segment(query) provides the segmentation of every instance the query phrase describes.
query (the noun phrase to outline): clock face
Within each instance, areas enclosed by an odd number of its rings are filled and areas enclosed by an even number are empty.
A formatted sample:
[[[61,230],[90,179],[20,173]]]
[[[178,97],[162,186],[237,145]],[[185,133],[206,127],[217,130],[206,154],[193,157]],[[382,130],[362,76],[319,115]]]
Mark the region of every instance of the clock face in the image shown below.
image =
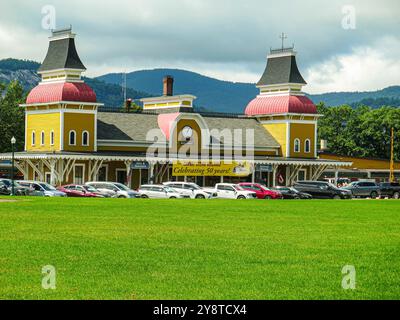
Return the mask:
[[[182,133],[183,137],[187,139],[192,137],[193,133],[193,129],[191,127],[187,126],[186,126],[182,129]]]

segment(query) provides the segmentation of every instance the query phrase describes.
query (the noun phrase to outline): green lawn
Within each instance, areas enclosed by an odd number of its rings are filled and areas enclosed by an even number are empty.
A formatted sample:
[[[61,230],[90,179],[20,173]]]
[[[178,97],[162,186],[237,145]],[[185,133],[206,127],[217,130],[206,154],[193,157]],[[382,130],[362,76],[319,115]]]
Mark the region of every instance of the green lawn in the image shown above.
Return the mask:
[[[242,201],[206,200],[51,199],[31,198],[16,202],[0,202],[0,299],[369,299],[400,299],[400,201],[383,200],[349,201],[279,201],[248,200]],[[44,265],[54,265],[57,271],[57,290],[44,290],[41,286],[42,277],[41,270]],[[356,290],[343,290],[341,286],[342,277],[341,270],[344,265],[355,265],[357,285]]]

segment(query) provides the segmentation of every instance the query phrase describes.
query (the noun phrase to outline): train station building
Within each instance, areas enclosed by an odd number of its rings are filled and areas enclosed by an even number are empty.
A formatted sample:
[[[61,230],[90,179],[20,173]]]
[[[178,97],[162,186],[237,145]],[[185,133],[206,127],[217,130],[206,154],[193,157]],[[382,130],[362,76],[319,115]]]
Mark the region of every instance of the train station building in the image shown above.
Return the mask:
[[[278,185],[291,185],[297,180],[316,180],[327,170],[335,170],[352,166],[352,161],[320,158],[317,149],[317,128],[319,115],[313,102],[304,95],[302,89],[306,84],[297,66],[296,53],[293,48],[283,48],[271,51],[268,56],[266,69],[256,85],[260,92],[247,106],[243,115],[200,113],[195,111],[196,97],[190,94],[173,95],[173,78],[168,76],[159,80],[164,92],[162,96],[142,99],[143,108],[139,111],[130,110],[129,105],[124,109],[105,109],[92,89],[83,81],[82,74],[86,71],[75,46],[75,36],[70,29],[53,31],[47,54],[39,70],[42,80],[28,95],[26,103],[20,106],[25,109],[25,151],[15,153],[15,164],[24,179],[46,181],[54,185],[92,181],[118,181],[135,188],[144,183],[160,183],[168,180],[193,181],[202,186],[210,186],[219,182],[262,182],[269,186]],[[11,154],[0,154],[0,160],[7,161],[11,159]]]

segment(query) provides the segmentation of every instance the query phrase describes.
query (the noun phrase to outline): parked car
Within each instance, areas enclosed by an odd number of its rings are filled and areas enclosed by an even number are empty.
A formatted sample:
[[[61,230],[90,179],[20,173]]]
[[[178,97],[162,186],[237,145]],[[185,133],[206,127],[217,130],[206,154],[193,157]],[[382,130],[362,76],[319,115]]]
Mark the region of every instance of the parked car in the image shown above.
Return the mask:
[[[163,185],[142,185],[138,190],[141,197],[144,198],[151,198],[168,199],[189,198],[191,197],[189,196],[185,196],[169,186]]]
[[[391,182],[393,183],[387,182],[385,183],[380,183],[380,189],[382,198],[383,197],[389,197],[395,199],[399,199],[400,197],[400,183],[396,182]]]
[[[312,197],[310,194],[296,190],[295,188],[282,186],[277,186],[271,190],[275,190],[281,193],[283,197],[283,199],[312,199]]]
[[[57,188],[58,190],[63,192],[67,194],[68,197],[78,197],[97,198],[103,198],[105,197],[93,187],[89,186],[76,185],[72,184],[71,185],[67,185]]]
[[[272,190],[263,185],[256,183],[239,183],[239,184],[242,188],[246,190],[255,192],[258,199],[282,199],[283,197],[281,193],[277,190]]]
[[[381,192],[380,186],[374,182],[364,181],[356,181],[351,183],[347,186],[340,189],[345,190],[347,190],[351,192],[354,197],[365,197],[376,198],[380,196]]]
[[[12,184],[14,185],[14,190],[14,194],[17,196],[28,196],[29,194],[29,188],[24,187],[19,184],[18,182],[14,181],[14,184],[13,183],[13,181],[10,179],[0,179],[0,188],[2,189],[0,192],[0,194],[11,195],[12,191]]]
[[[310,194],[313,198],[320,199],[351,199],[352,195],[351,191],[342,188],[338,188],[332,184],[328,182],[324,181],[297,181],[293,186],[296,190]]]
[[[137,192],[120,183],[114,182],[87,182],[85,185],[94,187],[102,192],[108,192],[112,191],[114,193],[113,197],[120,198],[140,198],[140,194]]]
[[[216,193],[208,192],[204,191],[201,187],[194,183],[180,182],[167,182],[163,184],[174,189],[178,192],[193,199],[209,199],[213,197],[213,196],[216,197],[217,195]]]
[[[24,187],[30,188],[29,189],[29,195],[37,196],[54,197],[65,197],[67,196],[64,192],[60,191],[59,192],[56,188],[49,184],[44,182],[28,181],[18,181],[18,183]]]
[[[257,197],[255,192],[246,190],[239,185],[238,184],[222,183],[218,183],[220,184],[216,184],[214,188],[204,188],[204,190],[209,192],[216,193],[218,198],[231,199],[256,199]]]

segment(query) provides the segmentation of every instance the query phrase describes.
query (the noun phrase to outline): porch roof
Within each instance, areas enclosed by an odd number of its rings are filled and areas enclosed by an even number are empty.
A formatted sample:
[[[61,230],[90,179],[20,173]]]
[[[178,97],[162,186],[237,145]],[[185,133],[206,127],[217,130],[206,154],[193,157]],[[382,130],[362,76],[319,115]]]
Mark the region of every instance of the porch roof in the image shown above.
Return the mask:
[[[122,152],[106,152],[84,153],[66,152],[48,153],[26,152],[16,152],[14,156],[16,160],[21,160],[28,159],[32,160],[49,159],[64,159],[83,160],[81,161],[90,160],[117,161],[146,161],[150,163],[171,163],[178,160],[187,161],[196,161],[203,160],[200,158],[191,158],[171,156],[161,157],[147,157],[144,153]],[[246,161],[254,164],[277,165],[293,165],[316,166],[339,167],[350,167],[352,162],[339,161],[323,159],[314,159],[292,158],[274,157],[257,156],[253,157],[242,157],[238,158],[226,157],[221,157],[221,159],[211,159],[211,161],[228,161],[228,160],[240,162]],[[12,160],[12,153],[4,153],[0,155],[0,160]]]

